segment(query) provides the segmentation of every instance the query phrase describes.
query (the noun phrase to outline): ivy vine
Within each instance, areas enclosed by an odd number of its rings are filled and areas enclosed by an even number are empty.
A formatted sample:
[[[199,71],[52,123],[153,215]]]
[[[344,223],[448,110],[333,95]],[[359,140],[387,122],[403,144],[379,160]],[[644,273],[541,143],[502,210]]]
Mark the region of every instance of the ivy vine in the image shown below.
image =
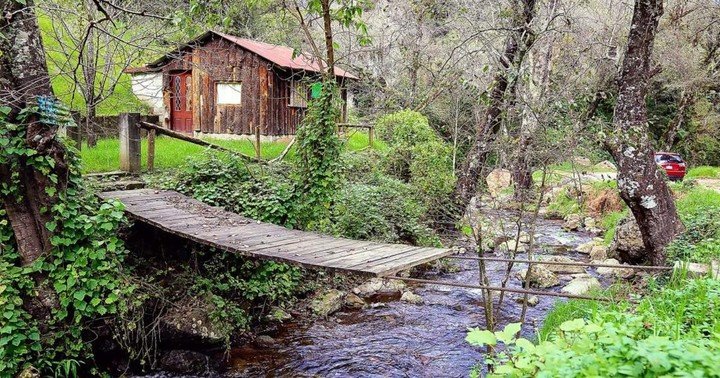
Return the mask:
[[[48,186],[44,191],[55,200],[48,210],[51,220],[45,226],[51,234],[51,251],[27,266],[21,266],[20,257],[9,220],[4,210],[0,210],[0,314],[2,321],[0,332],[0,376],[13,376],[15,372],[29,368],[37,370],[43,375],[76,376],[81,373],[97,373],[91,366],[92,356],[88,343],[83,341],[84,332],[90,321],[122,311],[122,298],[132,293],[133,287],[123,282],[121,270],[125,249],[116,232],[123,219],[123,205],[116,201],[102,201],[84,188],[77,152],[59,136],[54,135],[66,149],[66,163],[69,168],[66,185],[60,186],[53,157],[30,148],[26,141],[28,119],[38,120],[43,123],[60,127],[74,127],[66,107],[53,98],[40,97],[30,106],[22,110],[13,123],[9,118],[10,108],[0,106],[0,164],[9,168],[12,173],[10,182],[3,182],[0,188],[0,198],[4,203],[21,200],[19,174],[23,169],[32,169],[44,175],[53,186]],[[38,319],[33,319],[26,307],[29,300],[37,295],[39,281],[57,296],[57,306],[52,307],[50,320],[43,320],[42,334]]]

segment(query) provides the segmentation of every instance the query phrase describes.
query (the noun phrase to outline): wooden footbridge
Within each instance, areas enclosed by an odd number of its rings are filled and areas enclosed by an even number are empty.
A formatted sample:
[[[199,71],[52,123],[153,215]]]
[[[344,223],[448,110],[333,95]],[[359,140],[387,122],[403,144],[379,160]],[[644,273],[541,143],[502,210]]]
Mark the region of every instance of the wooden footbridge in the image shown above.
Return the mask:
[[[326,268],[376,276],[391,276],[403,270],[453,254],[450,249],[417,247],[399,244],[387,244],[338,238],[307,232],[289,229],[279,226],[254,220],[208,205],[176,192],[147,189],[105,192],[99,195],[104,198],[114,198],[124,203],[127,214],[134,220],[148,224],[171,234],[211,247],[252,257],[274,260],[312,267]]]

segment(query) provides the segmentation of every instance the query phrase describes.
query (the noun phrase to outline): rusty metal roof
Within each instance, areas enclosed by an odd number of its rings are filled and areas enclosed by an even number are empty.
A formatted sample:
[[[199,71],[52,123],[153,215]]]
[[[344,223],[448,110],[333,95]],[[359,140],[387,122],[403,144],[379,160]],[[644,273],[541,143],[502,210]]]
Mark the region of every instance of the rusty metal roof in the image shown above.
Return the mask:
[[[301,53],[295,54],[295,50],[289,47],[270,44],[239,37],[215,31],[209,31],[187,43],[170,53],[144,67],[138,69],[134,68],[125,69],[125,73],[136,73],[152,71],[156,68],[164,64],[169,60],[177,58],[182,55],[180,53],[196,47],[206,42],[211,35],[216,35],[260,56],[272,63],[282,68],[293,70],[298,70],[321,73],[323,70],[317,59],[312,58],[309,54]],[[334,70],[335,76],[348,78],[357,80],[358,77],[336,66],[335,65]]]
[[[318,61],[307,54],[301,52],[294,57],[294,49],[284,46],[275,45],[238,37],[218,32],[213,32],[216,34],[250,51],[259,55],[277,65],[286,68],[294,70],[301,70],[315,72],[324,72]],[[334,70],[335,75],[355,79],[359,78],[336,66]]]

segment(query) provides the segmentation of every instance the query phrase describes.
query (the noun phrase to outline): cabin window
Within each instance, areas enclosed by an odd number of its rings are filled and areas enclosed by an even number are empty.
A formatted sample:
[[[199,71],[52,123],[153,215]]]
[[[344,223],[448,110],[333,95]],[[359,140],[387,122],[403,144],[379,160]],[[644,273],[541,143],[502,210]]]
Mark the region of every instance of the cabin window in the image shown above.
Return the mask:
[[[298,81],[293,80],[290,87],[291,89],[289,106],[297,107],[301,107],[303,108],[307,107],[308,87],[306,83]]]
[[[216,100],[218,105],[241,105],[241,91],[242,87],[240,82],[225,82],[221,83],[216,83],[216,94],[217,92]]]

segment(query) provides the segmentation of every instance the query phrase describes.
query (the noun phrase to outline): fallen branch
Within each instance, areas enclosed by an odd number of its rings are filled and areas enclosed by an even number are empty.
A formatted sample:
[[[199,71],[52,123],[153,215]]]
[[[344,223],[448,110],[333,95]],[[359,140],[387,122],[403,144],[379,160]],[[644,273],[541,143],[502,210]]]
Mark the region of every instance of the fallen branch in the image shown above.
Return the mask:
[[[295,136],[285,148],[279,156],[270,160],[269,163],[274,164],[274,163],[282,161],[289,152],[296,140]]]
[[[138,125],[141,128],[148,130],[155,130],[157,134],[161,134],[188,142],[206,147],[217,150],[222,151],[236,155],[250,161],[261,162],[262,160],[252,156],[246,155],[240,152],[233,150],[208,142],[204,140],[176,132],[148,122],[141,121]]]

